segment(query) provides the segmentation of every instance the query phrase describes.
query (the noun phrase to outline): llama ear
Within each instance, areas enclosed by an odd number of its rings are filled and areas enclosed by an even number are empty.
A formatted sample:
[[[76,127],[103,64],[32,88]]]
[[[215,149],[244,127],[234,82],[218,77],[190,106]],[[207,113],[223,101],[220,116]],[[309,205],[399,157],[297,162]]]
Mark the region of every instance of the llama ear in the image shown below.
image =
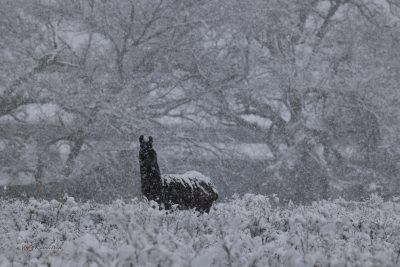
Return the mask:
[[[142,135],[140,135],[139,140],[140,143],[142,143],[144,139],[144,136]]]
[[[153,140],[152,136],[149,136],[148,139],[149,139],[149,143],[152,143],[153,141]]]

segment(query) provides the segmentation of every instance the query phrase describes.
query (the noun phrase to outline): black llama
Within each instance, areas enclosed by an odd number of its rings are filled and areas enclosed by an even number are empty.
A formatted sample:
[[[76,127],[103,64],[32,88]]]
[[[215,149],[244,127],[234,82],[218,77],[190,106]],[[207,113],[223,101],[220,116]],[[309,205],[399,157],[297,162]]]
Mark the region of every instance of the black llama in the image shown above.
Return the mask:
[[[139,157],[141,181],[141,190],[143,195],[149,200],[154,200],[166,209],[170,209],[173,205],[177,205],[179,209],[196,209],[202,212],[209,212],[213,202],[218,198],[217,192],[210,179],[198,172],[192,171],[180,175],[174,174],[161,175],[157,161],[157,156],[156,152],[153,148],[153,139],[150,135],[146,142],[143,135],[139,137],[140,145]]]

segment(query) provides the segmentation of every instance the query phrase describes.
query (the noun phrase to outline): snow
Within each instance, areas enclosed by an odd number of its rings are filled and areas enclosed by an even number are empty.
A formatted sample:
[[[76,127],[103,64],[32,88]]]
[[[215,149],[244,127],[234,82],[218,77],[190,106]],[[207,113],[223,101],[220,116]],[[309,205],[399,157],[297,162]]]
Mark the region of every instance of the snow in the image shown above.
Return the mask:
[[[248,194],[241,197],[236,197],[225,203],[217,203],[208,214],[200,214],[194,211],[186,210],[166,211],[151,207],[157,204],[134,199],[127,203],[120,200],[108,205],[92,203],[78,203],[71,197],[66,198],[64,202],[36,200],[32,199],[28,202],[0,200],[0,266],[187,266],[387,266],[400,266],[400,203],[396,201],[384,201],[379,197],[374,195],[364,202],[353,202],[342,200],[316,202],[309,206],[277,206],[266,196]]]
[[[149,136],[143,136],[143,141],[145,142],[149,142],[150,140],[149,141]]]
[[[58,105],[54,104],[27,104],[17,110],[16,114],[15,114],[18,119],[31,124],[38,123],[42,123],[50,125],[59,123],[60,117],[64,123],[68,124],[73,122],[74,116],[62,110]],[[15,122],[14,118],[9,116],[5,116],[0,118],[0,122]]]
[[[262,117],[254,115],[255,114],[251,114],[249,115],[241,115],[240,117],[245,120],[251,123],[255,123],[258,126],[264,129],[269,129],[272,123],[270,119],[266,119]]]
[[[163,155],[170,155],[170,157],[179,158],[187,158],[190,151],[196,151],[189,156],[203,158],[217,155],[221,158],[228,159],[244,159],[242,158],[253,160],[269,160],[273,159],[273,155],[268,145],[264,143],[245,143],[237,142],[233,143],[213,142],[215,143],[197,142],[199,149],[191,148],[190,149],[174,144],[164,144],[157,146],[157,152]],[[108,150],[116,147],[116,142],[102,142],[101,146]],[[129,146],[132,150],[136,148],[136,144],[121,142],[120,147],[125,147]],[[101,143],[92,142],[94,146]]]
[[[208,191],[204,189],[201,184],[202,182],[206,184],[211,186],[217,194],[215,187],[212,182],[210,178],[206,176],[199,172],[192,170],[194,171],[189,171],[183,174],[163,174],[161,178],[162,178],[163,184],[178,183],[189,186],[193,191],[193,188],[202,188],[204,192]]]

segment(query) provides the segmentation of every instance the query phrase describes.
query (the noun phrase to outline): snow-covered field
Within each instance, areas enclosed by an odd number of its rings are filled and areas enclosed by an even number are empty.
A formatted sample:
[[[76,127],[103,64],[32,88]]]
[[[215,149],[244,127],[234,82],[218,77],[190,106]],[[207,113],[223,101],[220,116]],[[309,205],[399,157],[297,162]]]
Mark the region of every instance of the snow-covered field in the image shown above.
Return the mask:
[[[0,201],[0,266],[62,266],[276,266],[400,266],[400,203],[396,201],[386,202],[375,195],[365,202],[350,202],[342,200],[319,202],[309,206],[276,207],[275,202],[263,196],[247,195],[224,203],[216,204],[209,214],[201,214],[191,211],[178,211],[168,212],[152,208],[149,203],[136,199],[128,203],[117,201],[110,205],[87,204],[78,204],[70,197],[63,203],[31,200],[27,203],[19,201]]]

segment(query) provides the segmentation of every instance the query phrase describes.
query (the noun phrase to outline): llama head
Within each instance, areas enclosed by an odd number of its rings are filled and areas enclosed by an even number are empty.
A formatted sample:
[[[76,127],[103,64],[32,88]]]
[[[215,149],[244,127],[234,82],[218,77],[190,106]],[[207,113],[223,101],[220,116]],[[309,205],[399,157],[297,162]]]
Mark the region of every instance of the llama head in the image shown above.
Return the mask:
[[[140,146],[140,154],[144,155],[148,155],[150,153],[148,152],[154,151],[153,148],[153,139],[150,135],[146,141],[145,138],[142,134],[139,138]]]
[[[142,148],[145,149],[152,149],[152,146],[153,140],[152,136],[149,136],[147,142],[145,139],[143,135],[142,134],[139,138],[140,146],[141,150]]]

